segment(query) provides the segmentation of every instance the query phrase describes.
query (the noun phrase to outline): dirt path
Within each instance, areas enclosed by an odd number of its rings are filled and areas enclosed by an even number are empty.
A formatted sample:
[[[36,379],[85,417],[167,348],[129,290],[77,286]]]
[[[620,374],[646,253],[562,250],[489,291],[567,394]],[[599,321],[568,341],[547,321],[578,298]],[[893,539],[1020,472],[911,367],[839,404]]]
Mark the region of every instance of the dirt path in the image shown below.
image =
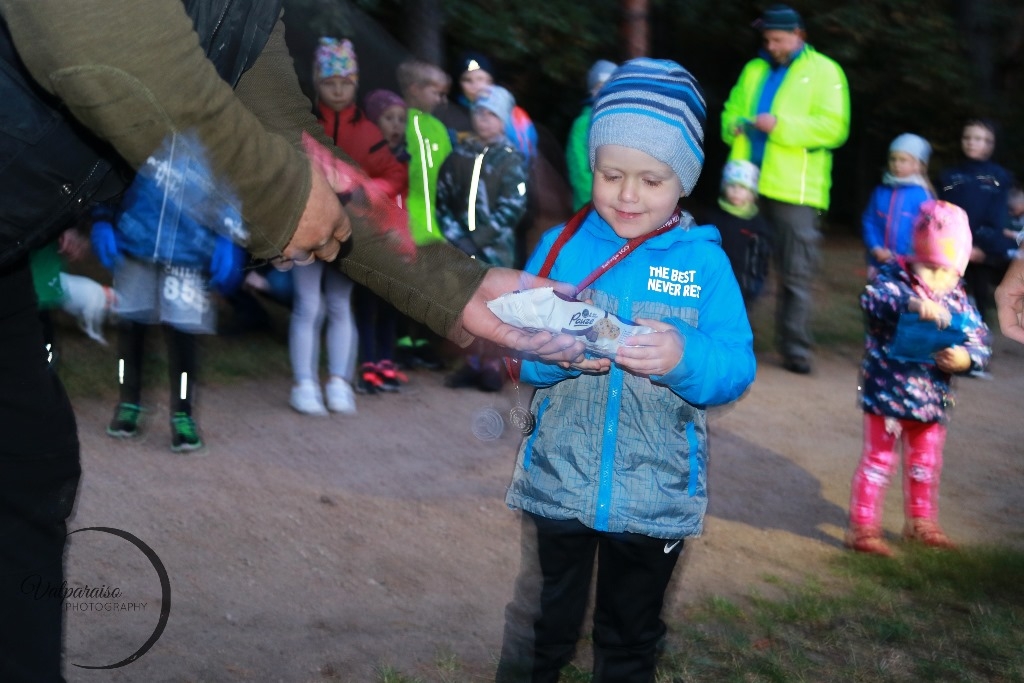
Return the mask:
[[[207,388],[202,398],[202,422],[209,445],[206,457],[174,457],[167,448],[166,405],[152,411],[149,436],[139,443],[116,443],[102,433],[112,406],[93,400],[76,400],[83,450],[84,475],[71,530],[104,525],[129,531],[152,548],[166,567],[173,595],[166,629],[150,651],[133,663],[115,670],[86,670],[73,665],[108,665],[127,657],[143,644],[158,622],[160,586],[154,569],[138,550],[123,540],[95,531],[72,535],[67,564],[68,584],[119,586],[121,603],[148,603],[132,612],[68,612],[66,674],[71,683],[118,681],[373,681],[376,665],[385,664],[428,681],[439,680],[438,662],[453,654],[462,668],[457,680],[489,680],[500,643],[503,611],[518,564],[518,519],[502,502],[518,440],[508,431],[497,441],[481,442],[471,434],[473,413],[490,404],[505,412],[513,400],[511,389],[499,397],[443,387],[438,373],[417,372],[402,395],[359,398],[359,417],[303,418],[287,409],[288,382],[282,379]],[[784,373],[770,356],[762,356],[756,384],[741,402],[712,416],[711,506],[706,535],[689,545],[670,597],[669,621],[674,607],[712,593],[734,597],[773,590],[768,577],[796,580],[819,571],[839,551],[850,478],[860,449],[860,415],[855,402],[856,358],[825,354],[810,378]],[[1024,543],[1022,526],[1024,349],[998,338],[992,381],[961,380],[959,404],[949,436],[942,502],[943,522],[952,537],[965,543]],[[884,524],[895,534],[902,524],[898,487],[890,492]]]

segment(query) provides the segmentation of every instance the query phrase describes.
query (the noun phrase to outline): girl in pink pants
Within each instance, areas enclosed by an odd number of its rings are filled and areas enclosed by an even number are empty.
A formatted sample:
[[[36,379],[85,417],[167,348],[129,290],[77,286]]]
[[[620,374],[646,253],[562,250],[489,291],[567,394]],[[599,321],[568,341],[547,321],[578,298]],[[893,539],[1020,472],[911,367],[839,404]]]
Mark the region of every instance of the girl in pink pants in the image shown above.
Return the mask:
[[[881,516],[886,488],[899,463],[896,449],[902,444],[905,523],[903,537],[934,547],[951,548],[955,547],[938,524],[938,495],[949,406],[953,404],[951,376],[985,368],[989,359],[988,331],[960,283],[971,252],[971,235],[966,214],[960,208],[946,202],[931,200],[924,203],[913,227],[913,256],[883,264],[860,297],[867,321],[866,347],[862,367],[862,406],[865,413],[863,453],[852,480],[849,527],[844,544],[857,551],[889,556],[893,553],[882,537]],[[905,336],[896,332],[901,324],[918,326],[911,344],[904,343]]]

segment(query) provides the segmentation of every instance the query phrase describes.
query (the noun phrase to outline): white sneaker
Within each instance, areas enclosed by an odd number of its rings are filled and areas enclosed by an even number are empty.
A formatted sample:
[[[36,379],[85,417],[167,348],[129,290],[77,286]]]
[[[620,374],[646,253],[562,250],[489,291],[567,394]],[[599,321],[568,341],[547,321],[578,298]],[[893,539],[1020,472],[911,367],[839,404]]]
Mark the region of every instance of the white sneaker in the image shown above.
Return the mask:
[[[327,406],[330,411],[344,414],[353,415],[357,412],[354,393],[349,383],[338,377],[334,377],[329,380],[325,386],[325,392],[327,400]]]
[[[320,388],[316,383],[310,380],[304,380],[292,388],[290,402],[292,408],[302,414],[322,416],[328,414],[322,399]]]

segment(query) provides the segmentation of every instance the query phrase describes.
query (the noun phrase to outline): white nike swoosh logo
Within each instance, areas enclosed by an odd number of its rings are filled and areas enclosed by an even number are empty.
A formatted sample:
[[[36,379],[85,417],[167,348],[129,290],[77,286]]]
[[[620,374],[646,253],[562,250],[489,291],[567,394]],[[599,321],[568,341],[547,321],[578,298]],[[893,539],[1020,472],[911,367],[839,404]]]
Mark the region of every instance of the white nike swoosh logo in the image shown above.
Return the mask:
[[[677,540],[677,541],[670,543],[666,543],[664,549],[664,553],[667,554],[671,552],[681,541]]]

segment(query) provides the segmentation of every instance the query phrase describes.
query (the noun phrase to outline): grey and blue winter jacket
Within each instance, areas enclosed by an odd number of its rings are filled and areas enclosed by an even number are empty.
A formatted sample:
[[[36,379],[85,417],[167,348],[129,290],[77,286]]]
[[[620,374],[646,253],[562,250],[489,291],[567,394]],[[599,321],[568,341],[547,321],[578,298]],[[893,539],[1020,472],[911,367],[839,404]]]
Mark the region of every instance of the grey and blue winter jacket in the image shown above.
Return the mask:
[[[577,296],[626,319],[649,318],[672,323],[685,339],[683,359],[669,374],[647,378],[636,376],[614,364],[606,374],[589,374],[539,361],[522,362],[521,380],[538,388],[531,405],[538,424],[521,446],[506,500],[509,506],[554,519],[576,519],[595,530],[634,533],[673,540],[700,534],[707,503],[708,434],[705,408],[737,400],[756,376],[753,338],[739,288],[714,226],[697,226],[686,213],[680,227],[646,241]],[[626,243],[592,210],[574,237],[562,248],[549,277],[571,283],[580,282]],[[544,234],[526,269],[537,273],[563,226],[558,226]]]

